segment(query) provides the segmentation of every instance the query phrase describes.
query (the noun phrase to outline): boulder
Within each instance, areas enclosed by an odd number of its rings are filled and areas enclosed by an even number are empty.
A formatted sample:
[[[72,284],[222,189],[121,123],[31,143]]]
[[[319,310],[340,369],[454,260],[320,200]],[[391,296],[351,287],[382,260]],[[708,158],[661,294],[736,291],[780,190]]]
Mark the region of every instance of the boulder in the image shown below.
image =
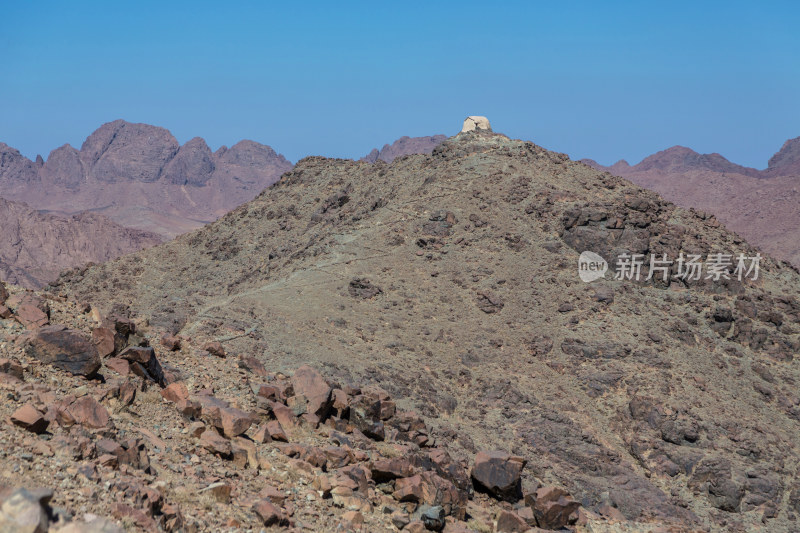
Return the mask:
[[[226,357],[226,353],[224,348],[222,344],[218,341],[209,341],[204,344],[202,348],[210,354],[218,357],[222,358]]]
[[[29,403],[27,403],[15,411],[11,416],[11,422],[16,425],[34,433],[39,434],[44,433],[49,425],[49,421],[45,418],[44,414],[39,411]]]
[[[531,528],[522,517],[513,511],[503,510],[496,516],[496,529],[497,533],[523,533],[529,530]]]
[[[206,429],[201,435],[199,440],[202,447],[207,450],[223,457],[229,457],[232,452],[231,442],[221,436],[213,429]]]
[[[383,458],[372,463],[371,470],[373,479],[378,483],[389,481],[399,478],[403,478],[412,476],[418,471],[407,458],[399,457],[389,459]]]
[[[101,358],[111,357],[116,354],[115,332],[108,328],[102,327],[92,329],[92,339],[93,343],[96,347]]]
[[[498,499],[511,502],[515,502],[522,498],[521,483],[521,472],[527,462],[520,457],[511,455],[502,451],[482,451],[477,454],[471,474],[476,490],[487,492]]]
[[[305,365],[297,369],[291,379],[292,384],[294,391],[296,397],[304,397],[306,401],[305,411],[306,411],[305,419],[314,424],[318,424],[326,418],[333,404],[332,397],[332,388],[322,376],[319,372],[309,366]]]
[[[34,329],[42,327],[49,323],[49,318],[46,313],[34,305],[29,303],[21,303],[14,312],[14,319],[27,329]]]
[[[142,378],[151,380],[157,383],[162,387],[166,386],[164,371],[161,366],[152,347],[140,347],[127,347],[120,355],[120,357],[129,361],[131,365],[131,370]]]
[[[175,335],[171,335],[165,334],[161,339],[161,344],[170,351],[177,351],[181,349],[181,339]]]
[[[260,500],[253,505],[253,510],[260,519],[264,526],[268,527],[286,524],[286,519],[284,511],[269,500],[263,499],[265,500]]]
[[[53,490],[43,489],[30,491],[23,488],[14,490],[5,500],[0,508],[0,531],[4,532],[27,533],[46,533],[49,527],[48,504],[53,495]]]
[[[72,402],[67,409],[69,413],[77,423],[91,429],[98,429],[106,427],[109,423],[109,415],[107,410],[96,400],[91,396],[87,395]]]
[[[581,504],[576,501],[564,490],[560,488],[552,486],[538,488],[534,494],[535,498],[531,506],[538,525],[540,527],[546,529],[556,530],[575,523],[578,518],[578,510]]]
[[[76,375],[94,376],[102,364],[96,347],[80,332],[76,330],[68,329],[62,325],[52,325],[43,327],[21,335],[19,340],[23,345],[28,356]]]

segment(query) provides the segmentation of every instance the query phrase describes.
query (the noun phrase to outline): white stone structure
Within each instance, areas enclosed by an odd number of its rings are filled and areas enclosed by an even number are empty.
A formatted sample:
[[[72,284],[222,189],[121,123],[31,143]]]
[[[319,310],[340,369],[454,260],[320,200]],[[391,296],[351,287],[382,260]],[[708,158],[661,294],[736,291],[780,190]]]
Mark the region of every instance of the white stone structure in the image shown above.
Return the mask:
[[[465,132],[477,130],[481,129],[491,131],[490,121],[485,116],[470,116],[465,119],[461,132]]]

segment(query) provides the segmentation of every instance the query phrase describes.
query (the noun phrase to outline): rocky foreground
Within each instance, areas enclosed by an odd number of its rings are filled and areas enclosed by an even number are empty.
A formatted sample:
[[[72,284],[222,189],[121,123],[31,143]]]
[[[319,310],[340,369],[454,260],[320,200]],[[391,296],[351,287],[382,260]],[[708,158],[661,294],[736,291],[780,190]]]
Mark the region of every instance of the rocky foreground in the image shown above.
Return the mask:
[[[627,524],[619,511],[608,504],[597,513],[585,510],[563,487],[544,485],[522,476],[527,460],[503,450],[484,450],[469,458],[455,459],[444,440],[433,438],[422,415],[401,409],[381,387],[334,382],[306,364],[289,375],[269,370],[256,358],[226,352],[226,341],[160,335],[144,322],[119,311],[103,317],[96,309],[58,298],[0,285],[0,385],[8,399],[0,406],[3,449],[0,455],[0,531],[107,533],[122,531],[214,531],[237,529],[287,528],[298,531],[488,531],[511,532],[566,528],[580,531],[617,530]],[[654,524],[635,530],[656,531]]]

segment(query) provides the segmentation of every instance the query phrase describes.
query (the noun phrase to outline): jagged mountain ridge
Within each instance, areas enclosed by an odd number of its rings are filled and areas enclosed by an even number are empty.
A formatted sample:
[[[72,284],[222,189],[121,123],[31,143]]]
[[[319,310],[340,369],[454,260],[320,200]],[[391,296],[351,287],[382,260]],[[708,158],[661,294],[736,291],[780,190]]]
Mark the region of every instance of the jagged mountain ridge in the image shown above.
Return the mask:
[[[198,227],[215,219],[241,203],[249,200],[292,167],[291,163],[268,146],[246,140],[212,153],[203,139],[196,137],[181,146],[167,129],[117,120],[103,125],[88,137],[78,151],[68,144],[52,151],[46,160],[31,161],[9,146],[0,143],[0,189],[4,198],[24,202],[37,209],[62,214],[73,214],[83,211],[99,212],[124,226],[156,232],[167,238]]]
[[[800,191],[800,138],[788,140],[770,160],[767,169],[759,170],[734,164],[718,154],[699,154],[687,148],[677,146],[652,155],[633,166],[622,160],[607,168],[590,159],[581,160],[596,169],[607,171],[630,180],[639,185],[656,191],[672,202],[684,207],[690,207],[713,213],[725,224],[768,253],[800,267]]]
[[[277,184],[214,223],[163,245],[102,265],[65,273],[51,290],[102,306],[127,305],[153,327],[192,336],[224,339],[229,352],[255,356],[274,371],[309,362],[343,381],[375,382],[432,419],[436,439],[447,439],[466,457],[479,449],[500,448],[530,459],[524,482],[546,481],[564,485],[590,509],[606,503],[618,508],[627,519],[720,530],[746,530],[766,522],[774,531],[788,528],[797,521],[800,407],[793,385],[799,377],[792,361],[800,346],[800,276],[792,269],[765,256],[759,281],[658,285],[609,280],[586,285],[577,278],[578,253],[589,248],[610,258],[617,253],[756,253],[743,240],[706,215],[680,209],[653,193],[529,143],[486,132],[471,132],[446,141],[429,155],[409,156],[388,164],[305,158]]]
[[[422,137],[413,137],[403,136],[396,140],[391,144],[386,144],[379,150],[375,148],[360,160],[373,163],[379,160],[390,163],[397,157],[414,154],[429,154],[439,145],[447,139],[447,136],[439,134],[437,135]]]
[[[122,227],[102,215],[94,213],[81,213],[67,218],[41,213],[21,203],[6,201],[0,197],[0,227],[4,228],[0,234],[0,279],[29,288],[41,287],[56,279],[63,268],[69,268],[92,262],[103,262],[162,242],[161,238],[153,233]]]

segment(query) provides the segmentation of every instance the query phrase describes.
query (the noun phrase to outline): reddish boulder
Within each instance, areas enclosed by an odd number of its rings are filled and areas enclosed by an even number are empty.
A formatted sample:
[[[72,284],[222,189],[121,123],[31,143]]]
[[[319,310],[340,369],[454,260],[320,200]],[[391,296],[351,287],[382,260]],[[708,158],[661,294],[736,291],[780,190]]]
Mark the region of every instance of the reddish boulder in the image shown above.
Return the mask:
[[[10,419],[12,423],[34,433],[39,434],[44,433],[49,425],[49,421],[45,417],[45,415],[36,409],[29,403],[19,408],[12,414]]]
[[[226,357],[226,353],[224,348],[222,344],[218,341],[209,341],[204,344],[202,348],[210,354],[218,357],[222,358]]]
[[[115,333],[111,329],[102,327],[92,329],[92,339],[93,343],[96,347],[101,358],[105,358],[113,356],[116,352]]]
[[[461,520],[466,516],[467,494],[458,490],[455,484],[429,471],[406,478],[400,478],[395,481],[393,497],[399,501],[404,502],[413,502],[433,506],[442,506],[445,515],[451,515]]]
[[[0,318],[3,319],[7,319],[12,317],[13,315],[12,311],[9,308],[2,304],[0,304]]]
[[[278,420],[272,420],[261,426],[255,433],[253,438],[256,442],[263,443],[274,441],[288,442],[288,437],[283,428]]]
[[[33,304],[25,303],[19,305],[15,311],[14,316],[15,320],[25,327],[27,329],[34,329],[42,327],[49,323],[49,318],[47,314]]]
[[[199,403],[190,399],[188,390],[183,382],[176,382],[169,385],[165,388],[161,390],[161,394],[164,399],[175,404],[181,414],[188,417],[193,418],[201,415],[201,407]]]
[[[127,376],[130,372],[130,365],[128,361],[124,359],[115,357],[112,357],[105,360],[106,367],[116,372],[122,376]]]
[[[75,422],[88,428],[97,429],[103,428],[107,426],[109,422],[109,415],[106,409],[91,396],[87,395],[72,402],[67,409],[69,413],[75,421]]]
[[[10,359],[2,358],[0,361],[0,372],[5,374],[9,374],[15,377],[20,380],[24,379],[23,378],[23,369],[22,365],[18,362]]]
[[[23,345],[28,356],[76,375],[92,376],[98,371],[101,365],[100,357],[96,348],[80,331],[68,329],[62,325],[52,325],[43,327],[21,335],[19,340]]]
[[[404,478],[413,476],[417,470],[407,458],[380,459],[374,462],[371,467],[372,477],[378,484],[387,481],[399,478]]]
[[[213,429],[207,429],[200,435],[200,445],[205,449],[211,452],[219,455],[223,457],[229,457],[232,452],[231,442],[221,436]]]
[[[161,339],[161,344],[170,351],[177,351],[181,349],[181,339],[175,335],[171,335],[165,334]]]
[[[5,303],[9,296],[9,293],[3,281],[0,281],[0,304],[5,304]]]
[[[291,379],[292,385],[294,390],[295,396],[302,396],[306,401],[306,413],[304,418],[313,424],[318,424],[324,420],[329,413],[332,406],[332,388],[322,376],[319,372],[307,365],[302,365],[294,374]]]
[[[502,451],[482,451],[477,454],[471,475],[476,489],[488,493],[501,500],[515,502],[522,498],[521,485],[521,473],[526,463],[521,457],[511,455]]]
[[[285,514],[283,510],[268,500],[260,500],[253,505],[253,510],[262,522],[264,526],[268,527],[280,525],[286,525],[287,521]]]
[[[535,498],[531,506],[539,527],[546,529],[560,529],[568,525],[574,524],[578,518],[578,510],[581,504],[576,501],[564,490],[560,488],[552,486],[547,486],[536,489]]]
[[[254,421],[253,415],[240,409],[232,407],[220,408],[220,427],[226,437],[231,438],[245,433],[250,427]]]
[[[496,533],[523,533],[529,530],[530,527],[523,518],[513,511],[501,510],[496,519]]]
[[[276,402],[269,402],[268,408],[269,407],[273,415],[282,426],[291,426],[296,424],[296,419],[292,410],[282,403]]]
[[[262,377],[266,377],[268,373],[263,363],[253,356],[248,355],[244,355],[239,358],[238,366],[243,369],[248,370],[258,376]]]

